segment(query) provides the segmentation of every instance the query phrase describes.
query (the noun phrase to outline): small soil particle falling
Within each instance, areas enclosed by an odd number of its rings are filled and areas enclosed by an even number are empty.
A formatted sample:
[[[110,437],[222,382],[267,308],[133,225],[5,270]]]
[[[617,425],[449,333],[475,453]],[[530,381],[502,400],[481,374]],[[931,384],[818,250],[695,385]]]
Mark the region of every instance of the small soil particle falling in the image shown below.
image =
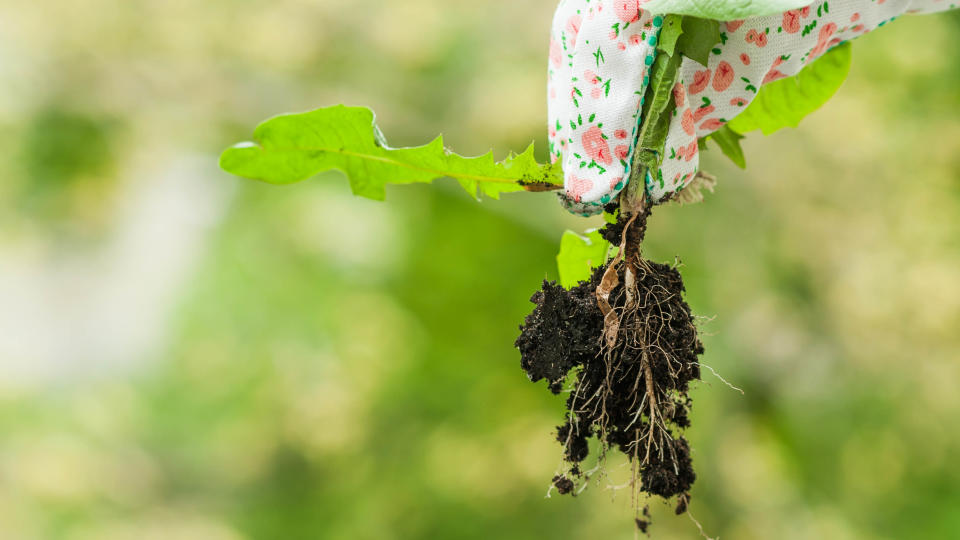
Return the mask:
[[[546,379],[553,394],[560,394],[571,371],[576,375],[567,400],[567,420],[557,428],[557,440],[562,444],[566,470],[552,480],[559,493],[574,493],[590,479],[580,466],[589,454],[588,438],[595,437],[600,441],[600,463],[611,446],[629,456],[633,467],[632,488],[637,511],[643,494],[677,499],[677,514],[685,512],[690,497],[689,491],[695,479],[689,446],[681,431],[689,426],[690,399],[688,395],[690,381],[700,379],[699,355],[703,353],[690,308],[683,298],[684,286],[677,268],[643,259],[639,251],[649,211],[606,227],[600,234],[620,248],[620,255],[606,266],[597,269],[590,279],[569,290],[547,281],[531,300],[537,306],[526,318],[516,343],[521,353],[521,365],[533,382]],[[650,518],[637,516],[637,527],[645,532]]]

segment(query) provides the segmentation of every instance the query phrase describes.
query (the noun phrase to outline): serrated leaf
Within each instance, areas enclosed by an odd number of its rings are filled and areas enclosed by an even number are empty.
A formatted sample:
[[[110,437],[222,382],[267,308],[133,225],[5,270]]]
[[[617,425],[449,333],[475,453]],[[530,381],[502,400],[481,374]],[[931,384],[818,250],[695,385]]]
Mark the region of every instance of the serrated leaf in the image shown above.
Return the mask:
[[[851,43],[844,43],[831,50],[800,71],[797,75],[772,82],[762,86],[756,98],[744,111],[730,121],[728,125],[733,131],[743,134],[760,128],[766,136],[785,127],[797,127],[802,119],[822,106],[839,90],[849,73],[851,62]]]
[[[746,163],[744,154],[739,142],[745,137],[735,132],[727,126],[723,127],[707,136],[702,140],[712,140],[717,144],[723,154],[727,156],[735,164],[742,169],[746,168]]]
[[[590,279],[593,268],[600,266],[606,262],[607,254],[610,244],[601,236],[597,230],[588,231],[586,236],[582,236],[571,230],[566,230],[563,235],[557,260],[561,286],[570,289],[582,281]]]
[[[694,16],[721,21],[725,21],[770,15],[783,12],[788,10],[801,8],[810,4],[810,0],[650,0],[643,5],[643,9],[655,14],[677,14]]]
[[[685,56],[694,60],[704,66],[708,64],[710,54],[716,44],[720,42],[720,25],[719,21],[692,16],[684,16],[682,22],[682,32],[676,44],[676,50]]]
[[[492,153],[477,157],[464,157],[445,150],[441,136],[421,147],[393,149],[389,147],[376,125],[374,114],[370,109],[340,105],[302,113],[277,116],[259,125],[254,132],[254,142],[241,143],[225,151],[220,158],[220,167],[230,173],[275,184],[288,184],[305,180],[321,172],[334,169],[342,171],[348,177],[354,194],[377,200],[384,200],[386,184],[427,183],[442,177],[453,177],[474,197],[480,192],[496,199],[500,193],[524,190],[524,184],[563,184],[559,165],[541,165],[535,161],[533,144],[519,155],[512,154],[503,162],[495,162]]]

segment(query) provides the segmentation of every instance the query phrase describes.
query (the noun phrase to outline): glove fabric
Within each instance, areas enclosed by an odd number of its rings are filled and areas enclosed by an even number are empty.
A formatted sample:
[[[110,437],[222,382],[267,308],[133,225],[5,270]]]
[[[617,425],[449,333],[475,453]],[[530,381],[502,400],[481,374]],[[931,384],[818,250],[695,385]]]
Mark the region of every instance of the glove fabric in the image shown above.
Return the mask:
[[[640,114],[664,16],[643,10],[639,0],[561,0],[553,22],[549,53],[548,114],[551,158],[563,162],[566,204],[571,211],[587,215],[598,212],[626,186],[641,119]],[[905,13],[932,13],[957,6],[947,0],[832,0],[812,3],[806,7],[774,15],[721,23],[721,38],[705,66],[684,57],[673,93],[676,102],[660,170],[648,174],[645,186],[651,202],[664,201],[690,184],[699,170],[698,139],[721,128],[750,104],[762,85],[795,74],[831,48],[885,25]]]

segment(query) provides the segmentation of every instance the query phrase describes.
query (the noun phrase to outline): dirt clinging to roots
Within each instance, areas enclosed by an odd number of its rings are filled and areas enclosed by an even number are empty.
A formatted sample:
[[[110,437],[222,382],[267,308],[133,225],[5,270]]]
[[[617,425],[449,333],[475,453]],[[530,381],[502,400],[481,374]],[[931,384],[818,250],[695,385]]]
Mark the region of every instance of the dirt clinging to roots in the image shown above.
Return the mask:
[[[590,279],[569,290],[549,281],[530,299],[537,306],[526,318],[516,343],[521,353],[521,365],[533,382],[545,379],[553,393],[569,392],[566,403],[567,419],[557,430],[557,440],[562,444],[565,469],[552,480],[558,492],[576,494],[599,467],[586,472],[580,467],[589,454],[588,438],[596,437],[600,443],[597,457],[601,465],[609,448],[617,449],[629,457],[633,472],[631,485],[637,510],[643,494],[677,499],[677,512],[683,514],[689,501],[689,491],[695,479],[689,446],[682,433],[690,424],[689,382],[700,379],[699,355],[703,353],[691,311],[683,297],[684,285],[678,269],[641,258],[639,249],[648,213],[629,221],[625,219],[601,231],[605,238],[621,248],[621,256],[595,271]],[[564,388],[570,373],[574,374],[572,387]],[[648,518],[636,517],[646,530]]]

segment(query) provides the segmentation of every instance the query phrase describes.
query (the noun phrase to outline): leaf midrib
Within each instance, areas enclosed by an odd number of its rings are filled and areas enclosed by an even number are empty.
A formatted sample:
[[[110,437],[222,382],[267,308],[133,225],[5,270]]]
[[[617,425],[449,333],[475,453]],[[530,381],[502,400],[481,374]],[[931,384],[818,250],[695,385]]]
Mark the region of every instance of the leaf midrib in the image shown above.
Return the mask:
[[[400,167],[427,172],[438,177],[447,177],[485,182],[520,185],[520,179],[512,179],[457,173],[410,164],[386,157],[340,149],[334,149],[318,147],[287,148],[275,147],[267,148],[259,144],[258,146],[263,151],[294,152],[326,152],[386,163]]]

